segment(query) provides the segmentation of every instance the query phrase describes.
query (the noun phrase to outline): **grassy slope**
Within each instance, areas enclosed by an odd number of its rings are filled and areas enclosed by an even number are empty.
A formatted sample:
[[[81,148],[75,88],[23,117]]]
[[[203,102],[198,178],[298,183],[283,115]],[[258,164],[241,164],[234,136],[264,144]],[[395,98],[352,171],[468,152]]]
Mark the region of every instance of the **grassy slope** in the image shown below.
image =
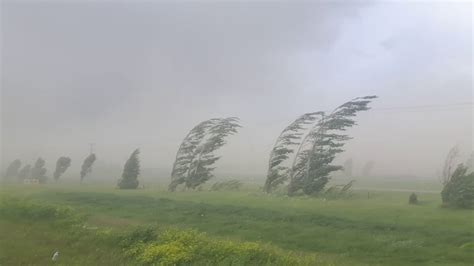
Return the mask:
[[[19,188],[7,187],[2,192],[10,195],[13,191],[18,197],[20,188],[23,196],[34,200],[73,206],[90,215],[88,222],[106,226],[120,227],[132,224],[160,224],[195,228],[216,236],[234,238],[243,240],[269,242],[282,248],[299,251],[314,252],[332,259],[338,264],[380,264],[403,265],[413,264],[442,265],[471,265],[474,260],[471,249],[460,247],[468,243],[474,243],[473,211],[441,209],[438,195],[432,194],[420,195],[421,205],[411,206],[407,204],[408,193],[372,193],[371,198],[367,199],[366,193],[361,193],[349,200],[324,201],[320,199],[273,197],[253,192],[223,193],[213,192],[169,193],[152,190],[122,191],[83,187],[70,188],[50,186],[46,187]]]

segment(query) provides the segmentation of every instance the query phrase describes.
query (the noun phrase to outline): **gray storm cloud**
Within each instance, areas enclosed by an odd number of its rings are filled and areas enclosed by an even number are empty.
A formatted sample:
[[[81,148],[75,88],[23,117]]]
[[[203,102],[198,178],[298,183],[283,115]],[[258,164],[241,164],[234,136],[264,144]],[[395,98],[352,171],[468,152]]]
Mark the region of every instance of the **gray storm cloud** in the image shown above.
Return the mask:
[[[374,94],[379,96],[371,111],[360,115],[358,126],[350,130],[353,137],[340,161],[353,157],[360,167],[367,161],[376,160],[375,173],[433,176],[451,146],[458,143],[466,153],[472,150],[472,8],[470,3],[378,3],[367,4],[300,2],[99,2],[25,2],[3,1],[1,5],[2,53],[2,165],[18,158],[31,164],[40,156],[45,159],[50,170],[59,156],[70,156],[77,171],[80,162],[89,153],[89,143],[94,143],[98,159],[111,164],[122,165],[132,150],[139,146],[144,167],[170,169],[181,138],[197,123],[212,117],[239,116],[244,127],[221,151],[220,169],[224,172],[244,172],[263,176],[271,147],[280,131],[297,116],[307,112],[330,109],[354,97]]]

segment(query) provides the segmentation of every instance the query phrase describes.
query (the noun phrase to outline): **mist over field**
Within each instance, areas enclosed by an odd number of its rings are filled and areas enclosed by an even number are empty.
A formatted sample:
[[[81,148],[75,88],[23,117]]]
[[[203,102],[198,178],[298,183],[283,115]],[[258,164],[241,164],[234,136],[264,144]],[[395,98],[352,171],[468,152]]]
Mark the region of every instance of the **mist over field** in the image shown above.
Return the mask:
[[[336,160],[341,162],[352,157],[357,171],[368,161],[376,161],[373,176],[415,176],[435,179],[448,150],[457,143],[466,157],[472,149],[473,134],[472,75],[472,4],[468,2],[355,2],[177,2],[35,1],[3,1],[1,6],[2,50],[2,167],[17,158],[32,164],[39,156],[45,158],[50,174],[57,158],[63,155],[72,157],[72,171],[79,172],[81,162],[89,153],[89,143],[93,143],[99,163],[120,170],[132,149],[140,148],[143,168],[159,174],[161,178],[168,178],[177,148],[188,131],[196,124],[210,117],[239,116],[244,127],[218,153],[224,157],[218,162],[217,175],[246,175],[263,180],[270,150],[280,131],[298,115],[306,112],[329,109],[360,95],[376,95],[380,98],[372,104],[372,110],[358,115],[358,126],[350,129],[351,139]]]
[[[325,266],[474,265],[474,163],[473,30],[471,1],[208,1],[4,0],[0,2],[0,265],[140,265]]]

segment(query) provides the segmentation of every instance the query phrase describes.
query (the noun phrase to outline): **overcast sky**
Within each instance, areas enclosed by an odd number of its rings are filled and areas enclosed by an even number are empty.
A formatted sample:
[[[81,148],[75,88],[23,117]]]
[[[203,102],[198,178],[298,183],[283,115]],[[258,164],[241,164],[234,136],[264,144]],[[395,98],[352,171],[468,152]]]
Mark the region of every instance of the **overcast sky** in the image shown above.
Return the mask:
[[[312,111],[329,110],[354,97],[374,94],[380,97],[373,104],[373,110],[359,115],[359,125],[348,132],[355,138],[346,145],[347,151],[338,157],[338,162],[352,157],[357,168],[369,160],[375,160],[375,174],[434,176],[450,147],[458,143],[465,154],[472,150],[473,135],[472,42],[472,4],[467,1],[454,3],[422,1],[370,2],[324,2],[180,1],[168,2],[158,1],[113,3],[102,1],[2,1],[1,9],[2,81],[2,160],[4,164],[16,158],[31,163],[40,155],[47,160],[50,172],[58,156],[69,155],[77,169],[89,150],[89,143],[94,142],[98,158],[107,163],[121,165],[135,148],[141,148],[143,167],[169,169],[181,140],[196,123],[212,117],[239,116],[243,126],[239,134],[228,138],[228,145],[219,151],[222,157],[218,164],[220,171],[265,174],[270,150],[280,131],[300,114]]]

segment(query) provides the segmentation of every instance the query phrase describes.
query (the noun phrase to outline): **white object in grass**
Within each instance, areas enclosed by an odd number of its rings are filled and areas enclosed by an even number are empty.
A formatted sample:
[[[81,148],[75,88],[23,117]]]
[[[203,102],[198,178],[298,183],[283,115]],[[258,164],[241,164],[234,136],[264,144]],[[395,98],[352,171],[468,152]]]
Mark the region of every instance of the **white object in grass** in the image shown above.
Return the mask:
[[[52,259],[52,261],[57,261],[57,260],[59,256],[59,251],[57,251],[53,254]]]

